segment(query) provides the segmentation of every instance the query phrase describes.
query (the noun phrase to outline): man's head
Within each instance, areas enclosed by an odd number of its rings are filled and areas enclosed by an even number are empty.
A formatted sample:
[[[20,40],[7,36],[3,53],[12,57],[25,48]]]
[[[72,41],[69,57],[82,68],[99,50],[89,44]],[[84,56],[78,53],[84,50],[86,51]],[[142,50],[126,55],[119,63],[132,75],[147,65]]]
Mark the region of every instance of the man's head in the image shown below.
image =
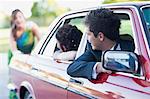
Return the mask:
[[[95,49],[101,50],[100,46],[101,47],[102,47],[103,41],[110,41],[114,42],[119,39],[119,32],[120,24],[120,20],[117,15],[113,13],[114,12],[108,9],[102,8],[99,9],[93,10],[92,10],[89,12],[85,19],[85,23],[88,28],[88,39],[91,44],[92,44],[92,48]]]

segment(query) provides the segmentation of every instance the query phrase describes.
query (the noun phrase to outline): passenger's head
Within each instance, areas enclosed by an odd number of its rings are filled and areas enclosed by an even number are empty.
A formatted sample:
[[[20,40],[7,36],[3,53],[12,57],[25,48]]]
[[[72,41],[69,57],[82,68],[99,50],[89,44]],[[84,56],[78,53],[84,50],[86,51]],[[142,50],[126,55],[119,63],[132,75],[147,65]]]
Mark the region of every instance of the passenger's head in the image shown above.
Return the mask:
[[[60,28],[59,29],[56,34],[56,40],[57,38],[59,45],[60,43],[61,50],[65,52],[66,51],[72,51],[72,50],[76,51],[78,49],[80,41],[82,36],[82,32],[78,29],[77,28],[76,26],[68,25],[70,24],[66,24]]]
[[[25,19],[24,15],[23,14],[19,9],[14,9],[16,10],[12,11],[11,18],[11,26],[14,28],[20,28],[24,27]]]
[[[113,41],[117,40],[119,37],[119,36],[120,20],[117,15],[114,14],[113,11],[109,10],[110,9],[101,8],[100,9],[92,10],[89,12],[85,19],[85,23],[88,28],[90,32],[93,32],[95,37],[97,37],[97,36],[99,33],[100,32],[104,34],[104,36]]]

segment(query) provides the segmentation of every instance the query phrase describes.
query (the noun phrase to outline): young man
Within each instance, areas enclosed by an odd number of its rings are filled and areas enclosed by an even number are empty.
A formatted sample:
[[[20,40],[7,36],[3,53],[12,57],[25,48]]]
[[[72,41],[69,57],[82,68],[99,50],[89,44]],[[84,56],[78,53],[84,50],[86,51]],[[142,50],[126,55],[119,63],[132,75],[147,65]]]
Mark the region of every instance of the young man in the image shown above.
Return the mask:
[[[114,12],[108,9],[100,8],[102,9],[98,9],[90,11],[85,20],[85,25],[87,26],[87,30],[88,42],[89,42],[87,50],[85,51],[83,55],[82,55],[76,60],[67,68],[67,72],[70,76],[75,77],[81,77],[89,79],[89,80],[96,79],[98,74],[102,73],[103,72],[107,73],[111,73],[111,71],[106,70],[102,67],[101,60],[104,51],[109,50],[125,50],[132,51],[132,48],[131,48],[127,45],[124,44],[124,42],[120,42],[119,33],[120,24],[120,20],[117,15],[113,13]]]

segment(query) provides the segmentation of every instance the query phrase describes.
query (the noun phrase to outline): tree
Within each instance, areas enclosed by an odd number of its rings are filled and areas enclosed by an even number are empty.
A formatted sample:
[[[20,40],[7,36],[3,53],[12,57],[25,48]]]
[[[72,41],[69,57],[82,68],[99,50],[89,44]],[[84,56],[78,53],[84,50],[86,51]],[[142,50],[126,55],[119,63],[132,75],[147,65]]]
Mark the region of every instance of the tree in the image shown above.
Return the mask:
[[[41,26],[46,25],[46,26],[50,24],[56,17],[65,12],[69,10],[68,9],[60,7],[56,4],[55,0],[41,0],[43,1],[35,2],[34,4],[31,11],[32,11],[32,14],[31,19],[37,23],[37,24]]]

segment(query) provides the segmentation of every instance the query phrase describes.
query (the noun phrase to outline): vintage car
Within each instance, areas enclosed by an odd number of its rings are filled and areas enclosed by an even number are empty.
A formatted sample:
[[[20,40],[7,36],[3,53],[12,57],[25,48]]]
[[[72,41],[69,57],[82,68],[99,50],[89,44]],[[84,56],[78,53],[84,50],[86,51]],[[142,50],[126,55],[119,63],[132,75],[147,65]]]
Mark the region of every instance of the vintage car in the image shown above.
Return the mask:
[[[137,3],[129,3],[101,5],[98,7],[73,11],[59,17],[49,26],[47,34],[44,34],[42,38],[30,55],[18,54],[14,55],[9,66],[10,68],[10,77],[13,87],[16,91],[19,98],[22,99],[80,99],[91,98],[114,99],[125,99],[123,98],[132,99],[150,99],[150,2],[141,2]],[[98,79],[91,81],[87,79],[83,78],[76,77],[72,77],[67,74],[67,68],[72,61],[60,60],[54,59],[53,55],[57,48],[56,43],[55,33],[57,32],[58,28],[67,23],[69,24],[76,25],[83,33],[77,53],[75,59],[79,57],[86,49],[87,39],[87,35],[85,32],[84,18],[90,10],[96,9],[102,7],[109,8],[115,12],[119,17],[121,21],[120,35],[126,35],[121,37],[126,41],[131,41],[135,47],[135,52],[121,51],[109,51],[105,52],[104,56],[103,63],[104,68],[114,71],[112,74],[102,74]],[[124,66],[129,68],[124,68],[119,66]]]

